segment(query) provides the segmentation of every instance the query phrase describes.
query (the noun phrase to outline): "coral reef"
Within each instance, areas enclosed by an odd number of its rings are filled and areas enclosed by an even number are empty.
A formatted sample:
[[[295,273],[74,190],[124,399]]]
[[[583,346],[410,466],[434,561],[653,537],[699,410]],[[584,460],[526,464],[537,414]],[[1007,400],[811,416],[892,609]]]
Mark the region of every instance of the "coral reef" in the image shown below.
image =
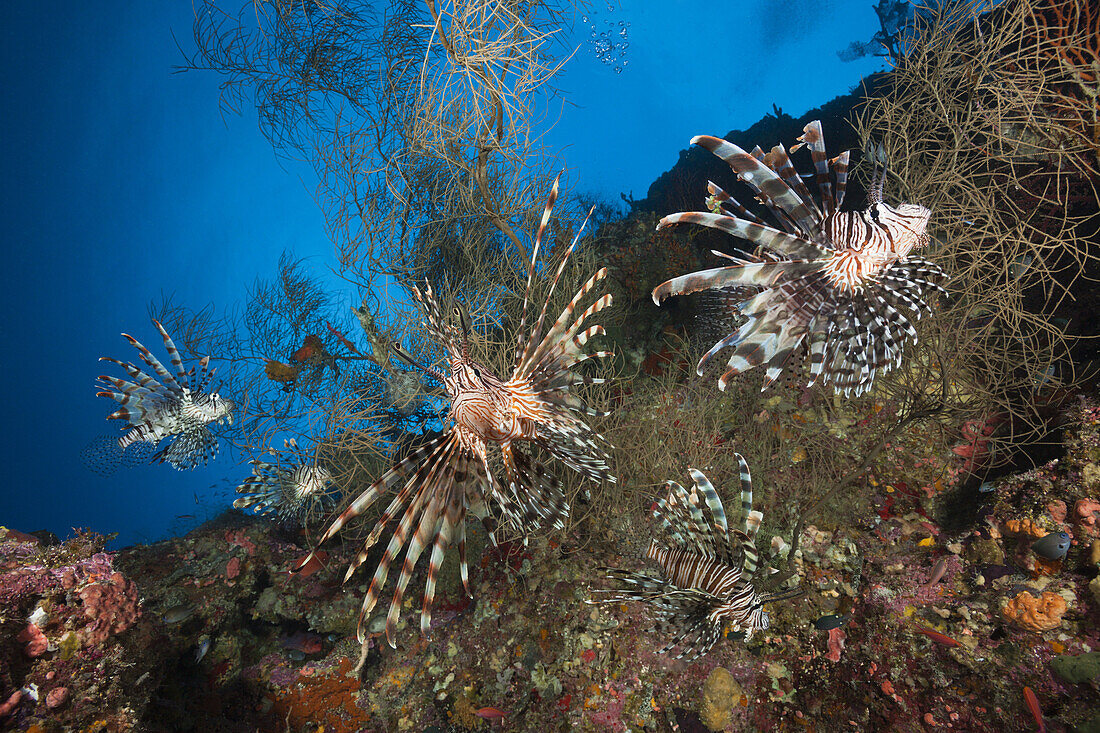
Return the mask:
[[[659,655],[646,608],[640,604],[590,605],[594,589],[608,586],[598,567],[626,548],[592,543],[581,524],[563,534],[491,548],[478,525],[471,526],[471,601],[462,590],[455,562],[443,563],[431,637],[421,638],[415,623],[398,622],[396,651],[383,642],[384,612],[369,618],[367,662],[360,677],[350,673],[359,652],[354,632],[361,588],[342,588],[343,569],[357,548],[336,543],[308,572],[290,573],[304,555],[304,544],[259,520],[231,512],[181,538],[110,554],[87,542],[79,551],[12,538],[0,544],[0,594],[7,644],[0,712],[13,730],[221,730],[362,731],[537,730],[543,731],[714,730],[842,730],[918,730],[939,726],[968,731],[1025,730],[1032,720],[1022,689],[1031,688],[1048,725],[1084,725],[1100,699],[1095,689],[1098,603],[1087,589],[1097,570],[1090,543],[1076,541],[1054,571],[1038,575],[1028,569],[1033,529],[1053,533],[1072,520],[1072,506],[1095,495],[1081,478],[1100,456],[1100,406],[1081,401],[1068,413],[1063,458],[1001,479],[981,494],[976,528],[953,532],[935,520],[937,506],[962,490],[949,438],[933,445],[920,436],[922,468],[912,467],[910,448],[880,454],[862,490],[874,498],[842,521],[826,520],[802,528],[798,539],[777,534],[763,554],[779,568],[788,557],[805,583],[806,597],[772,605],[773,624],[747,645],[722,639],[710,654],[690,663]],[[637,527],[649,522],[645,505],[625,511]],[[1022,611],[1010,621],[1001,609],[1013,604]]]
[[[699,206],[707,179],[729,171],[705,151],[687,152],[625,219],[605,224],[562,284],[598,260],[607,265],[624,314],[608,325],[625,379],[591,394],[593,408],[613,410],[599,428],[616,447],[620,482],[585,490],[559,476],[572,511],[560,530],[492,545],[471,512],[466,540],[471,598],[464,590],[457,557],[441,557],[429,636],[419,633],[412,592],[397,602],[390,649],[384,611],[366,615],[362,648],[355,627],[370,576],[343,577],[378,515],[312,554],[314,537],[231,511],[179,538],[108,553],[104,538],[83,532],[61,544],[4,528],[0,536],[0,726],[17,731],[347,731],[869,731],[1099,729],[1100,613],[1100,409],[1083,385],[1062,385],[1064,317],[1080,330],[1096,298],[1073,279],[1095,270],[1095,104],[1095,39],[1061,34],[1067,17],[1094,28],[1097,14],[1079,0],[1045,0],[1034,5],[1009,3],[978,25],[961,5],[888,74],[869,80],[860,137],[839,122],[853,117],[854,94],[796,120],[780,112],[730,139],[745,145],[793,140],[809,119],[832,120],[825,132],[841,149],[879,141],[906,196],[935,210],[936,255],[951,261],[956,291],[907,362],[860,400],[836,400],[794,382],[761,397],[759,375],[734,380],[725,394],[693,377],[692,339],[729,325],[715,301],[698,300],[657,311],[647,294],[659,280],[708,264],[708,234],[652,231],[658,214]],[[384,472],[381,443],[409,456],[433,439],[432,385],[403,373],[380,380],[390,338],[416,337],[376,325],[369,302],[354,310],[371,346],[369,358],[332,324],[327,294],[284,258],[279,279],[252,301],[255,349],[230,351],[226,359],[267,365],[243,388],[252,409],[233,430],[258,452],[270,443],[266,419],[278,414],[304,421],[326,404],[338,466],[337,484],[366,487]],[[768,607],[771,624],[744,643],[725,635],[706,656],[686,661],[662,655],[650,608],[634,603],[592,604],[609,585],[604,566],[643,568],[656,487],[691,466],[730,486],[737,474],[732,445],[745,452],[757,472],[757,503],[768,515],[758,541],[770,593],[798,579],[805,596]],[[454,273],[457,291],[482,276],[494,296],[523,286],[500,252],[525,250],[516,232],[538,185],[516,187],[486,162],[505,149],[485,146],[500,136],[479,125],[473,136],[436,141],[459,156],[478,155],[457,180],[454,167],[409,157],[406,209],[392,208],[390,188],[325,194],[335,211],[376,211],[360,241],[401,228],[399,272],[440,283]],[[448,15],[414,26],[397,13],[389,30],[475,40]],[[420,45],[409,42],[417,58],[391,58],[392,87],[418,89]],[[290,4],[269,38],[282,40],[312,10]],[[1022,453],[1012,439],[1022,434],[1050,438],[1046,453]],[[385,442],[364,427],[383,406],[392,418]],[[1055,48],[1005,64],[1003,60],[1042,36]],[[357,254],[336,224],[343,265],[355,269]],[[1056,84],[1035,95],[1043,65],[1060,70]],[[864,171],[855,170],[846,195],[859,202]],[[339,389],[352,383],[375,397],[342,399]],[[378,568],[385,540],[358,559]],[[571,239],[556,221],[551,251]],[[422,588],[426,567],[405,579]],[[495,62],[475,48],[470,63]],[[490,219],[468,216],[470,200]],[[500,329],[520,319],[502,312]]]

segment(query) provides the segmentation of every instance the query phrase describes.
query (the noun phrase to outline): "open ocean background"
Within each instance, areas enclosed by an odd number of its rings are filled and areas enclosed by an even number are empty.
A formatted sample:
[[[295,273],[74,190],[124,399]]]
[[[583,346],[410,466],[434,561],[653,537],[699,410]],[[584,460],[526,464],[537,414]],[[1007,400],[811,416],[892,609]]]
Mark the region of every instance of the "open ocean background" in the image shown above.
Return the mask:
[[[121,470],[107,478],[90,473],[78,460],[79,450],[97,435],[119,432],[104,419],[114,404],[95,395],[100,355],[132,360],[137,355],[118,334],[128,331],[162,356],[163,348],[148,318],[148,305],[166,295],[196,309],[213,302],[220,309],[239,304],[256,277],[270,278],[284,249],[306,259],[352,306],[362,299],[328,269],[336,262],[311,194],[315,183],[309,167],[277,158],[259,132],[254,109],[223,116],[218,107],[218,75],[173,71],[194,49],[191,3],[5,3],[0,10],[4,77],[0,159],[4,236],[2,361],[7,395],[3,402],[0,524],[27,532],[46,529],[65,537],[74,526],[120,534],[113,547],[152,541],[186,530],[228,506],[233,486],[249,473],[227,449],[207,468],[180,473],[163,464]],[[867,0],[808,2],[648,2],[599,3],[575,21],[571,43],[578,50],[557,81],[565,103],[547,112],[547,142],[569,165],[565,186],[619,203],[622,192],[643,199],[650,183],[672,166],[693,135],[747,127],[777,106],[794,117],[855,87],[862,76],[884,67],[879,57],[843,64],[836,54],[854,40],[868,40],[879,26]],[[592,30],[609,28],[630,45],[605,64],[589,41]]]

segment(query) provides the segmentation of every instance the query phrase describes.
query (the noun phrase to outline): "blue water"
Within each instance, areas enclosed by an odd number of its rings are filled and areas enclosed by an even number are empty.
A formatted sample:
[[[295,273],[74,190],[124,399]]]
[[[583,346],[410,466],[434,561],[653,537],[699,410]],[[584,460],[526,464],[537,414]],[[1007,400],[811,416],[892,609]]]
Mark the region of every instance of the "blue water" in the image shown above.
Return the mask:
[[[46,529],[64,537],[73,526],[120,533],[116,546],[162,538],[228,503],[226,489],[248,474],[227,450],[208,468],[180,473],[162,464],[122,470],[107,479],[90,473],[78,460],[79,449],[94,437],[118,429],[104,419],[113,403],[95,396],[95,376],[116,371],[96,360],[103,355],[130,361],[136,354],[118,334],[125,330],[163,354],[147,314],[148,304],[165,294],[190,307],[239,305],[255,277],[271,278],[283,249],[305,258],[322,278],[335,262],[312,193],[315,183],[309,168],[277,159],[257,128],[254,111],[222,117],[218,105],[219,77],[212,73],[172,73],[184,50],[192,51],[191,2],[76,3],[4,3],[0,12],[4,102],[0,155],[5,257],[1,293],[4,382],[0,524],[26,531]],[[879,26],[866,1],[720,3],[639,1],[595,5],[587,23],[577,17],[572,43],[578,50],[557,83],[565,99],[546,118],[556,124],[544,139],[569,167],[567,185],[618,202],[621,192],[643,199],[650,182],[673,165],[693,135],[746,128],[777,105],[794,117],[848,90],[883,64],[878,58],[843,64],[835,54],[853,39],[868,39]],[[628,22],[628,47],[606,65],[588,42],[592,28],[618,28]],[[357,304],[361,296],[341,284],[340,303]]]

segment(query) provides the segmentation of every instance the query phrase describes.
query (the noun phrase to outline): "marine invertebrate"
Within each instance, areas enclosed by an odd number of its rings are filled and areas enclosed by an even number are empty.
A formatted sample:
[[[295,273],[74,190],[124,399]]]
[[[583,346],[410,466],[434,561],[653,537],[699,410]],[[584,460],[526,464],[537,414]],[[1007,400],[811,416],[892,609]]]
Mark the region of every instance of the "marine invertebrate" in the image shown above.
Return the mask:
[[[101,644],[114,634],[120,633],[131,627],[142,614],[136,585],[119,572],[114,572],[108,579],[89,584],[78,592],[84,606],[84,613],[91,621],[81,633],[85,644],[94,645]]]
[[[538,526],[562,527],[569,508],[557,479],[537,460],[520,449],[520,443],[532,442],[547,450],[566,465],[593,480],[613,480],[604,451],[595,442],[601,439],[577,414],[601,414],[586,407],[571,387],[604,381],[576,373],[572,368],[585,360],[609,356],[609,351],[586,353],[583,347],[592,336],[604,333],[602,326],[583,327],[587,319],[610,305],[613,298],[605,293],[575,318],[577,305],[607,273],[603,267],[587,280],[542,337],[548,301],[584,227],[577,234],[563,256],[542,309],[529,336],[525,333],[527,308],[540,242],[548,224],[559,189],[555,181],[541,218],[530,261],[514,369],[509,381],[503,381],[469,355],[469,324],[463,311],[455,307],[456,322],[447,322],[429,284],[423,292],[414,287],[414,295],[426,311],[425,331],[446,351],[449,367],[446,374],[419,363],[395,343],[394,352],[408,363],[441,380],[451,401],[446,429],[405,458],[364,491],[325,531],[321,543],[335,535],[347,522],[366,511],[378,498],[401,482],[403,486],[382,515],[345,575],[345,583],[367,558],[370,549],[402,506],[406,507],[375,572],[360,613],[357,638],[365,642],[364,622],[379,598],[396,554],[409,542],[384,629],[391,647],[403,595],[420,556],[434,536],[421,614],[421,633],[428,634],[437,572],[452,537],[458,543],[462,581],[469,595],[465,543],[465,518],[468,511],[485,518],[489,499],[493,500],[512,529],[525,535]],[[506,484],[499,485],[489,469],[489,446],[498,447],[506,472]]]
[[[622,590],[612,590],[601,602],[628,600],[644,601],[655,607],[658,619],[654,629],[673,638],[657,653],[664,653],[679,645],[681,650],[677,657],[693,659],[708,652],[727,630],[741,634],[746,641],[757,631],[769,628],[769,618],[763,604],[800,594],[800,590],[761,595],[752,581],[759,564],[755,538],[763,514],[752,510],[751,474],[743,457],[737,454],[742,490],[742,529],[734,531],[731,539],[723,504],[705,474],[689,468],[694,485],[690,492],[675,481],[668,481],[668,497],[657,500],[654,511],[671,537],[671,547],[663,546],[654,538],[644,556],[660,565],[663,578],[627,570],[608,568],[607,574],[629,586]],[[712,517],[710,523],[704,518],[703,501]]]
[[[167,443],[151,457],[154,462],[166,462],[180,470],[206,464],[218,452],[218,440],[208,426],[215,423],[232,423],[234,403],[214,392],[205,393],[215,370],[208,369],[209,355],[199,361],[199,371],[185,371],[177,348],[160,322],[154,319],[153,323],[161,335],[176,374],[170,373],[150,351],[132,336],[122,334],[138,351],[141,358],[153,371],[154,377],[134,365],[108,357],[99,359],[120,365],[133,382],[101,374],[98,379],[107,390],[97,392],[97,396],[114,399],[121,407],[107,418],[125,420],[132,427],[117,442],[122,451],[135,442],[144,442],[155,446],[167,438]]]
[[[840,211],[847,182],[848,150],[831,160],[826,157],[820,121],[809,122],[793,151],[805,145],[811,150],[821,207],[814,200],[781,144],[766,154],[758,147],[751,154],[732,143],[706,135],[691,140],[723,159],[773,213],[783,231],[770,227],[713,182],[708,184],[710,212],[681,212],[662,218],[657,228],[683,222],[719,229],[758,245],[756,254],[736,256],[714,252],[736,264],[678,276],[657,286],[651,295],[657,305],[667,297],[712,289],[721,291],[732,308],[749,320],[716,344],[699,361],[698,374],[717,352],[728,346],[736,347],[718,384],[723,390],[734,375],[760,365],[766,367],[765,389],[786,369],[796,370],[808,359],[810,385],[819,379],[844,395],[858,395],[870,389],[876,376],[900,365],[904,344],[918,338],[911,321],[930,309],[924,299],[947,276],[936,264],[910,255],[929,241],[925,230],[931,211],[917,204],[889,205],[883,202],[884,168],[873,181],[866,211]]]
[[[272,381],[278,382],[287,385],[293,385],[298,376],[301,366],[288,365],[275,360],[267,359],[264,370],[266,377]]]
[[[1034,597],[1029,591],[1023,591],[1007,603],[1002,610],[1002,614],[1006,620],[1013,622],[1026,629],[1038,632],[1047,631],[1056,628],[1061,624],[1062,618],[1067,609],[1066,601],[1058,594],[1048,591],[1042,593],[1039,597]]]
[[[284,452],[268,450],[277,460],[271,462],[254,459],[250,461],[253,473],[235,489],[242,496],[234,501],[233,506],[239,509],[250,509],[260,515],[276,514],[283,522],[305,524],[320,517],[333,506],[340,492],[331,472],[318,463],[316,456],[311,456],[299,449],[296,439],[289,439],[284,442]]]

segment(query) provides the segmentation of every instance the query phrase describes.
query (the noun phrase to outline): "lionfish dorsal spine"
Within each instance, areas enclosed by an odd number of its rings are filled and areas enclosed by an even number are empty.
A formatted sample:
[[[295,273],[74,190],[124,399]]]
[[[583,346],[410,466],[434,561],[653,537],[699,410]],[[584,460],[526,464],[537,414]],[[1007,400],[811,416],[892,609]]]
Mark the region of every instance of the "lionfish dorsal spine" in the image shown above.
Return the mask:
[[[526,325],[529,300],[538,255],[543,237],[548,227],[554,206],[558,197],[561,172],[555,179],[543,210],[533,245],[528,267],[528,271],[517,338],[517,345],[514,363],[519,364],[525,351]]]
[[[759,158],[750,155],[738,146],[723,139],[702,135],[692,139],[692,144],[698,144],[720,158],[746,183],[760,196],[791,220],[799,234],[805,237],[815,237],[821,232],[821,217],[817,210],[803,201],[779,175],[764,163],[762,150]]]

